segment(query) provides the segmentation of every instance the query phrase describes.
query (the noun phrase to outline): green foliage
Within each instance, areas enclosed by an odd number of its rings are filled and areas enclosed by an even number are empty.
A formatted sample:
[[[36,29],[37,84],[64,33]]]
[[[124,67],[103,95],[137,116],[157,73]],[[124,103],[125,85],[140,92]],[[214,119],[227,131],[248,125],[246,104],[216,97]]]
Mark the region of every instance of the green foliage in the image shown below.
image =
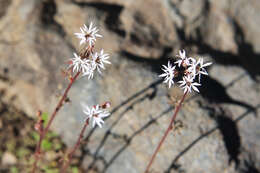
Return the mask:
[[[44,151],[48,151],[52,149],[52,142],[48,139],[43,139],[42,144],[41,146]]]
[[[21,148],[18,148],[17,152],[16,150],[16,155],[20,158],[26,157],[25,156],[30,154],[30,150],[24,147],[19,147]]]
[[[32,134],[31,135],[35,141],[38,141],[40,137],[39,138],[39,134],[35,131],[34,131],[30,133]]]
[[[13,173],[18,173],[19,171],[18,172],[18,168],[14,167],[11,167],[10,172]]]
[[[57,143],[56,142],[54,146],[52,140],[56,137],[58,137],[58,135],[52,132],[47,132],[47,135],[46,133],[45,137],[42,142],[41,146],[44,151],[49,151],[53,149],[60,149],[62,147],[61,144]],[[42,113],[42,118],[44,122],[43,127],[44,125],[44,129],[47,125],[48,121],[48,114],[46,113]],[[34,140],[38,142],[40,137],[39,133],[35,131],[33,131],[32,133],[31,131],[31,136],[32,136]]]
[[[59,169],[57,168],[51,168],[47,166],[46,165],[43,169],[45,173],[58,173],[59,171]]]
[[[54,149],[56,150],[60,150],[62,148],[62,144],[58,141],[54,143]]]
[[[42,118],[44,122],[43,127],[44,125],[44,129],[47,125],[48,121],[48,114],[44,112],[43,114],[42,112]]]
[[[72,173],[79,173],[79,169],[76,167],[72,167]]]

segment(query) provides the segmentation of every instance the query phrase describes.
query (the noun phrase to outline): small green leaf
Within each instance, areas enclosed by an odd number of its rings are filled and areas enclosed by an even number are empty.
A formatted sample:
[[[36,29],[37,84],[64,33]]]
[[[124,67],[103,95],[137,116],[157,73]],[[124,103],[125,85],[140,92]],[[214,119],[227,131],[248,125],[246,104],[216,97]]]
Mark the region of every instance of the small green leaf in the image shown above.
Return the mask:
[[[52,143],[47,140],[48,139],[43,139],[42,144],[42,146],[43,150],[48,151],[46,150],[51,150],[52,146]]]
[[[79,173],[79,171],[77,167],[72,167],[72,173]]]
[[[24,157],[25,156],[30,154],[30,151],[26,148],[21,147],[17,149],[19,150],[16,151],[17,156],[20,158]]]
[[[43,169],[45,173],[58,173],[59,171],[59,169],[57,168],[50,168],[46,166],[43,168]]]
[[[49,138],[53,138],[59,136],[55,133],[50,131],[46,134],[46,138],[51,139]]]
[[[15,167],[11,167],[10,171],[12,172],[10,173],[18,173],[18,169]]]
[[[40,140],[38,139],[40,138],[38,133],[34,131],[31,133],[31,134],[34,140],[36,141]]]
[[[45,128],[46,127],[48,122],[48,114],[44,112],[43,114],[42,112],[42,118],[44,122],[43,124]]]
[[[63,146],[59,143],[55,143],[54,148],[56,150],[60,150],[62,147]]]

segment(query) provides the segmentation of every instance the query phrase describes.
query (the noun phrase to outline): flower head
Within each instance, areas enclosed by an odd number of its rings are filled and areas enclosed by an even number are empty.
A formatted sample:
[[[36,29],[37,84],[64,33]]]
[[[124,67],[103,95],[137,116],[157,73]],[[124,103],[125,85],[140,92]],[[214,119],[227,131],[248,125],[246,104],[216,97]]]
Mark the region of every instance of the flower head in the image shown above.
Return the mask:
[[[75,53],[73,53],[74,57],[75,58],[70,59],[71,63],[69,67],[70,68],[72,67],[73,72],[80,72],[84,73],[88,71],[89,69],[89,61],[85,59],[80,59],[82,58]]]
[[[81,75],[84,76],[88,76],[88,79],[93,79],[94,74],[94,70],[95,70],[91,63],[88,65],[88,69]]]
[[[96,37],[102,37],[102,35],[96,33],[99,31],[95,26],[94,28],[92,21],[89,26],[88,28],[84,23],[84,26],[80,28],[81,33],[74,33],[80,40],[81,38],[80,43],[80,45],[88,42],[89,46],[92,46],[95,41],[96,41]]]
[[[91,108],[90,109],[87,105],[83,105],[83,112],[87,115],[86,119],[88,119],[92,122],[92,126],[94,129],[95,125],[97,125],[101,128],[102,128],[102,124],[104,124],[104,120],[101,118],[104,118],[110,115],[111,114],[107,111],[103,109],[98,105],[96,105]]]
[[[163,83],[168,83],[170,89],[171,85],[175,84],[174,83],[173,79],[175,76],[175,66],[172,66],[169,60],[168,62],[168,66],[163,65],[163,69],[161,69],[165,72],[163,74],[159,75],[159,77],[163,77],[165,78]]]
[[[200,81],[202,73],[204,75],[208,75],[205,68],[206,67],[212,64],[213,63],[207,63],[203,64],[203,60],[201,57],[197,62],[195,58],[189,57],[188,59],[184,50],[183,51],[179,51],[179,55],[177,55],[180,59],[175,62],[176,66],[172,66],[170,62],[168,60],[168,66],[163,65],[162,71],[163,69],[164,73],[158,76],[160,77],[164,77],[164,83],[168,83],[169,87],[170,88],[174,83],[174,78],[178,77],[177,79],[181,78],[183,80],[181,80],[176,83],[180,83],[180,88],[184,89],[184,93],[188,92],[192,92],[192,90],[199,92],[197,86],[201,86]],[[199,83],[195,82],[197,79],[197,75]]]
[[[178,82],[179,84],[180,82],[180,86],[183,90],[184,88],[184,93],[188,91],[188,92],[192,92],[192,89],[196,91],[196,92],[200,92],[199,91],[197,87],[198,86],[202,85],[198,83],[193,81],[195,79],[190,76],[185,77],[187,76],[183,77],[183,80]]]
[[[109,59],[109,55],[108,54],[104,54],[104,50],[102,49],[99,54],[98,52],[97,52],[92,55],[92,64],[93,68],[98,70],[99,73],[101,73],[101,72],[100,68],[105,69],[104,64],[104,63],[108,64],[112,64],[107,60]]]
[[[177,57],[181,58],[174,63],[178,65],[178,67],[184,66],[182,67],[186,67],[195,63],[196,63],[196,60],[194,58],[190,57],[188,58],[186,55],[186,53],[184,49],[183,51],[179,51],[179,55],[177,55]]]
[[[211,62],[203,64],[203,58],[199,58],[199,59],[195,65],[196,76],[197,75],[199,75],[199,82],[200,84],[201,76],[202,75],[208,75],[208,74],[205,68],[206,67],[212,64]]]

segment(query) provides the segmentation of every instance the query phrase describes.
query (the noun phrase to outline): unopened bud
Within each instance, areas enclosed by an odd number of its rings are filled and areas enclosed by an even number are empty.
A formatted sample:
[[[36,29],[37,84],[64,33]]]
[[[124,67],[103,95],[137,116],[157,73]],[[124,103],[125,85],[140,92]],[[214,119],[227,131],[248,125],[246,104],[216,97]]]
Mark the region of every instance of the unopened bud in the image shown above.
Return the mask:
[[[101,104],[102,109],[105,109],[110,108],[111,104],[108,100],[107,102],[105,102],[102,106]]]
[[[37,120],[39,121],[34,125],[35,130],[39,132],[42,132],[43,128],[43,122],[45,121],[41,120]]]
[[[38,123],[37,122],[34,126],[34,128],[36,131],[40,131],[40,129],[41,125]]]
[[[39,110],[37,112],[37,117],[40,118],[41,118],[42,112],[43,111]]]

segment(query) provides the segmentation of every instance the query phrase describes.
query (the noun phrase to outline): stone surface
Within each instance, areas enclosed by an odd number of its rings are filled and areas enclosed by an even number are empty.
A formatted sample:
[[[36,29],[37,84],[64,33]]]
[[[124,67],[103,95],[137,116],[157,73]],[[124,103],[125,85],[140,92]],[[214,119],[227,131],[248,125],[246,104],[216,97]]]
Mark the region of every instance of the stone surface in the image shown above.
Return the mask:
[[[79,44],[73,33],[78,32],[83,23],[89,23],[92,19],[98,27],[104,38],[98,40],[94,49],[98,50],[102,48],[111,55],[112,64],[108,66],[102,76],[96,75],[93,81],[81,77],[70,90],[69,97],[71,102],[64,105],[54,122],[52,127],[63,139],[68,146],[72,146],[75,142],[83,122],[84,117],[81,108],[81,101],[91,105],[109,100],[112,104],[111,110],[112,114],[106,121],[102,129],[95,129],[93,133],[90,127],[86,133],[89,140],[78,157],[82,157],[82,165],[86,170],[95,168],[99,172],[121,172],[138,173],[143,171],[169,122],[172,114],[169,96],[173,96],[173,102],[180,99],[183,92],[176,88],[168,90],[166,86],[161,84],[158,78],[160,66],[165,63],[167,58],[176,54],[177,50],[185,48],[189,55],[196,56],[205,56],[207,60],[215,62],[213,66],[209,69],[210,77],[203,79],[203,85],[200,89],[200,95],[190,95],[177,118],[185,125],[180,134],[175,132],[171,133],[162,147],[152,167],[154,172],[190,172],[194,173],[209,172],[216,173],[220,172],[239,173],[260,170],[260,156],[258,151],[260,147],[259,106],[260,102],[259,67],[259,20],[260,1],[256,0],[245,1],[241,0],[167,0],[163,1],[151,0],[144,1],[122,0],[99,1],[95,0],[46,0],[42,1],[26,0],[0,1],[0,90],[1,100],[8,104],[12,104],[34,118],[38,109],[51,113],[68,82],[61,74],[61,69],[66,67],[65,62],[76,52],[80,50]]]
[[[5,152],[2,157],[2,165],[6,166],[7,165],[12,165],[16,164],[17,160],[17,158],[15,156],[8,152]]]

